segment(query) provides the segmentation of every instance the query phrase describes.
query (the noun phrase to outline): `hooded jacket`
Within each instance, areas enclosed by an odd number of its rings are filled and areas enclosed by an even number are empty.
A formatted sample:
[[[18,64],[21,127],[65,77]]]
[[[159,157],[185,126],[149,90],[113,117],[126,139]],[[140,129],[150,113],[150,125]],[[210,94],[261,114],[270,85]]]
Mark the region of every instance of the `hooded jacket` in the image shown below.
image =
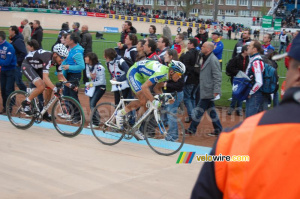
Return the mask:
[[[31,39],[33,39],[37,40],[40,46],[40,49],[42,49],[43,32],[43,30],[41,26],[40,26],[35,29],[33,29]]]
[[[3,41],[5,42],[0,43],[0,61],[1,71],[3,71],[14,70],[16,66],[16,61],[15,50],[13,46],[9,43],[7,41]]]
[[[20,33],[16,35],[12,38],[11,39],[12,42],[11,43],[13,46],[15,50],[15,52],[17,59],[17,65],[20,66],[21,66],[22,63],[27,54],[27,52],[23,38],[23,37]]]

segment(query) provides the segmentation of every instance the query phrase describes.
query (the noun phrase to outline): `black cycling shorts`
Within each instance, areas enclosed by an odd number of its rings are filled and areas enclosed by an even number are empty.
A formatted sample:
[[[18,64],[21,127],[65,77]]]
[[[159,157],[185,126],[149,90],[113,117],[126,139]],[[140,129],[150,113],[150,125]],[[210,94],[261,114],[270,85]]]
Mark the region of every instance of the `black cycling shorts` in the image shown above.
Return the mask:
[[[25,76],[30,82],[34,84],[37,80],[42,79],[43,79],[43,69],[41,68],[37,69],[33,68],[30,64],[26,63],[23,62],[22,67],[22,71]]]

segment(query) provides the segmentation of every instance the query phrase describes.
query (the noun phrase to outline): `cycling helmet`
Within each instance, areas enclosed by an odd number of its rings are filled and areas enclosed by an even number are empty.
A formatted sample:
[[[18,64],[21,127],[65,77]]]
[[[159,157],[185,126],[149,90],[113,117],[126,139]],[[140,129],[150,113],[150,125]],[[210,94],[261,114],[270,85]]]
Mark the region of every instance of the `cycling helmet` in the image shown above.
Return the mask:
[[[186,69],[185,65],[181,62],[179,61],[172,60],[169,65],[170,69],[171,68],[176,72],[183,74],[185,73]]]
[[[56,44],[53,48],[53,52],[57,53],[59,56],[64,57],[68,57],[69,53],[68,49],[62,44]]]

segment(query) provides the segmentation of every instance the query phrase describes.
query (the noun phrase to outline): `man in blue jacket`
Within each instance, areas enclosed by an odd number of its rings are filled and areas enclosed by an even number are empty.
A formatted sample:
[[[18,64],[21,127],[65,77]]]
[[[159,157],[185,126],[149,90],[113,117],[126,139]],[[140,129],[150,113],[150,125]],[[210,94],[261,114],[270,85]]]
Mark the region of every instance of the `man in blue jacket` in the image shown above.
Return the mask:
[[[14,87],[15,79],[14,74],[16,66],[17,58],[16,60],[15,50],[13,46],[8,42],[4,39],[6,39],[6,35],[4,31],[0,31],[0,56],[1,76],[1,92],[3,103],[3,110],[0,112],[1,114],[6,113],[6,101],[9,95],[14,91]]]
[[[82,72],[85,68],[84,57],[83,58],[84,50],[79,44],[80,39],[75,32],[71,34],[66,37],[66,44],[70,49],[68,57],[64,60],[62,64],[63,72],[64,75],[68,81],[72,81],[76,80],[80,82]],[[65,86],[64,91],[64,95],[72,97],[78,101],[79,103],[78,92],[78,91],[71,88]],[[77,117],[78,121],[79,123],[79,117],[78,119]]]
[[[15,70],[15,79],[16,83],[20,90],[26,91],[26,87],[22,80],[22,76],[21,67],[23,61],[27,54],[27,52],[23,38],[23,35],[19,33],[18,27],[16,26],[11,26],[9,29],[9,35],[11,42],[15,50],[17,61],[17,66]]]
[[[222,54],[224,46],[223,42],[222,42],[220,37],[221,35],[221,33],[217,31],[212,33],[212,41],[213,39],[212,43],[214,44],[214,48],[213,52],[214,54],[218,59],[220,63],[221,71],[222,69]]]

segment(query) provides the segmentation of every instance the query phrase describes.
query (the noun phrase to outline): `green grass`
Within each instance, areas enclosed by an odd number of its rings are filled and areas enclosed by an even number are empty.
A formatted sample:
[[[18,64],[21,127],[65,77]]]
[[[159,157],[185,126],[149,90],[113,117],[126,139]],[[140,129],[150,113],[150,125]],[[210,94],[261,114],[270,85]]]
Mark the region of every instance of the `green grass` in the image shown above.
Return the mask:
[[[98,40],[95,36],[95,32],[92,32],[93,40],[93,52],[95,52],[103,65],[105,66],[105,62],[103,56],[105,48],[112,48],[116,47],[116,43],[120,40],[120,33],[104,33],[105,40]],[[223,72],[222,79],[222,96],[220,100],[216,101],[216,106],[229,106],[230,102],[228,100],[231,96],[231,86],[230,81],[228,76]],[[222,40],[224,44],[223,59],[223,70],[225,70],[226,64],[230,59],[232,55],[232,51],[237,41],[238,40],[226,40]],[[42,43],[44,50],[51,50],[52,45],[54,44],[57,38],[57,34],[44,33],[44,38]],[[278,69],[278,73],[281,77],[285,77],[286,69],[284,65],[283,61],[278,62],[279,67]],[[58,81],[54,73],[55,68],[51,68],[50,78],[54,82]],[[106,70],[107,87],[110,91],[111,86],[109,81],[110,75],[108,71]],[[0,28],[0,30],[5,30],[8,35],[7,28]],[[137,38],[141,39],[143,38],[139,33]],[[284,78],[280,78],[280,84],[281,85]]]

